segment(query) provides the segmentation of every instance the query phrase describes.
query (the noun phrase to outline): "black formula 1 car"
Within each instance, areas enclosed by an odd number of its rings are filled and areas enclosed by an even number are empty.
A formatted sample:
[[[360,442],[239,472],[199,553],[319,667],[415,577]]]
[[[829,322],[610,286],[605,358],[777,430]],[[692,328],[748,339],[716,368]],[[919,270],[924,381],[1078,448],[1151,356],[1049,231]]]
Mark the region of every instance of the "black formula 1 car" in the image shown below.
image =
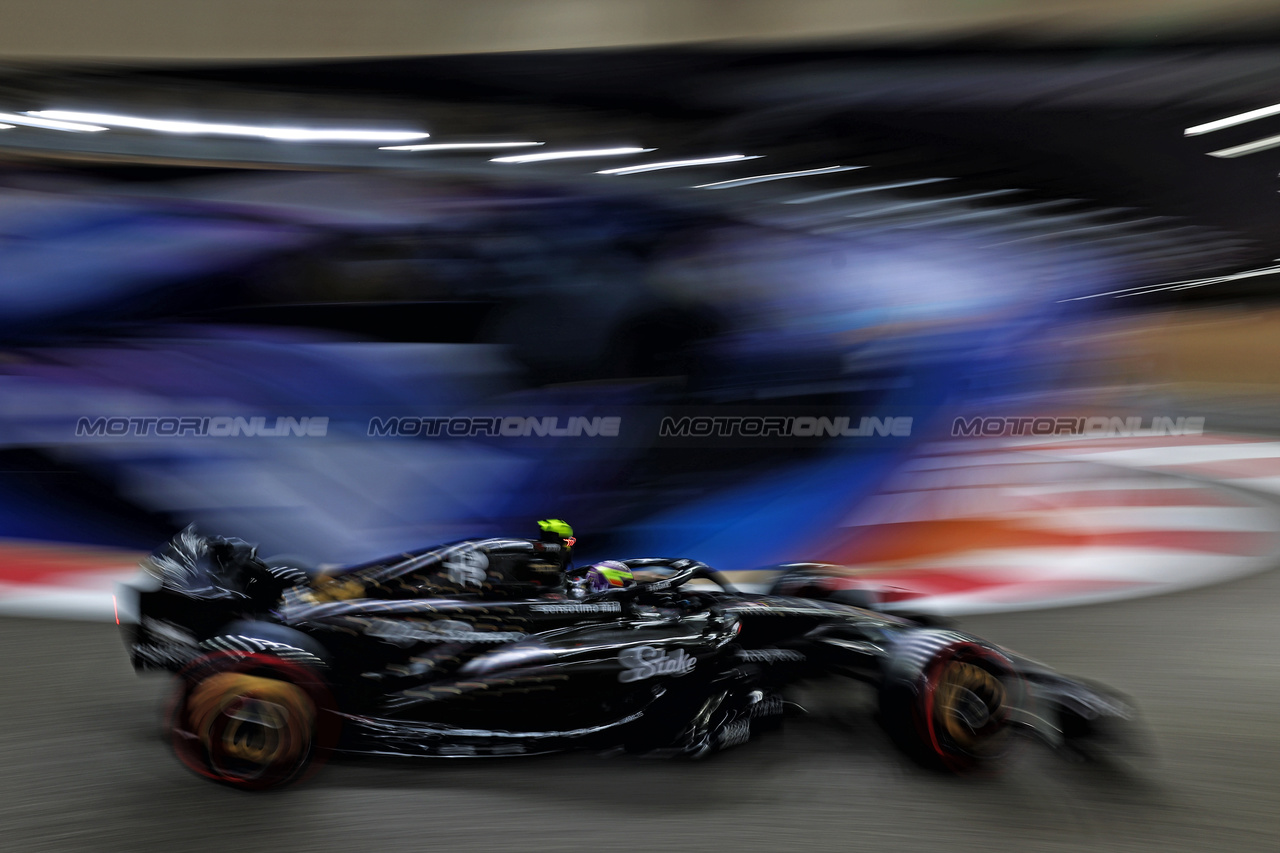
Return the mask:
[[[961,771],[1001,755],[1015,731],[1029,731],[1057,748],[1104,742],[1131,713],[1130,705],[1110,692],[1061,675],[981,639],[951,629],[838,601],[740,592],[712,568],[691,559],[620,560],[634,575],[634,585],[585,593],[551,543],[516,539],[477,540],[417,551],[323,575],[266,563],[244,541],[199,535],[189,527],[144,562],[145,574],[121,590],[128,617],[122,623],[134,667],[180,672],[169,721],[175,750],[185,764],[211,779],[242,788],[263,788],[298,780],[333,751],[414,756],[510,756],[580,749],[701,757],[745,742],[780,721],[789,706],[783,690],[798,680],[838,674],[866,681],[878,688],[881,722],[898,745],[921,762]],[[822,566],[798,566],[784,574],[778,585],[821,593]],[[538,583],[559,571],[560,586]]]

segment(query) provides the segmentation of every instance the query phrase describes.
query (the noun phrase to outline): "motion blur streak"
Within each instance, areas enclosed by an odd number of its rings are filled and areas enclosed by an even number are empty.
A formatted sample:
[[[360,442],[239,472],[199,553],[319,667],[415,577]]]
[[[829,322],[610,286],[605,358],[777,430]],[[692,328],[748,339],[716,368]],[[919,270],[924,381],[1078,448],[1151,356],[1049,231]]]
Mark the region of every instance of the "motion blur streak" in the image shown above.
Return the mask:
[[[15,125],[72,132],[99,132],[109,130],[106,127],[74,121],[59,120],[55,117],[41,117],[37,114],[25,114],[0,113],[0,120]]]
[[[830,192],[814,194],[786,200],[782,203],[789,204],[809,204],[848,196],[924,185],[951,180],[950,178],[929,178],[852,188]]]
[[[620,147],[618,148],[592,149],[546,152],[524,155],[516,155],[494,158],[491,162],[512,163],[522,163],[539,162],[566,159],[624,156],[650,152],[657,149],[649,148]]]
[[[670,161],[597,171],[597,174],[622,175],[669,169],[736,162],[753,159],[759,159],[760,155],[749,155],[736,154],[715,157]]]
[[[791,172],[769,174],[705,184],[697,185],[694,188],[707,189],[722,189],[761,183],[847,171],[866,168],[862,166],[832,166]]]
[[[398,146],[384,146],[379,150],[414,151],[447,151],[486,150],[509,148],[539,146],[545,144],[541,142],[480,142],[478,143],[435,143],[418,145]]]
[[[179,134],[203,134],[252,137],[293,141],[347,141],[386,142],[426,138],[429,133],[412,131],[383,131],[348,129],[310,129],[291,127],[272,127],[144,118],[132,116],[59,110],[41,110],[27,113],[37,119],[54,120],[58,123],[75,122],[93,122],[104,125]],[[79,127],[66,126],[59,129],[102,130],[106,128],[83,125]]]
[[[1195,136],[1204,134],[1273,116],[1280,115],[1280,104],[1257,109],[1187,128],[1183,131],[1185,136]]]
[[[1060,302],[1067,302],[1098,298],[1105,296],[1112,296],[1141,295],[1167,290],[1179,290],[1280,273],[1280,266],[1273,266],[1264,268],[1226,275],[1200,279],[1192,279],[1157,285],[1128,288],[1066,299]]]
[[[1243,144],[1209,152],[1210,156],[1221,158],[1233,158],[1272,149],[1280,146],[1280,135],[1275,135]]]

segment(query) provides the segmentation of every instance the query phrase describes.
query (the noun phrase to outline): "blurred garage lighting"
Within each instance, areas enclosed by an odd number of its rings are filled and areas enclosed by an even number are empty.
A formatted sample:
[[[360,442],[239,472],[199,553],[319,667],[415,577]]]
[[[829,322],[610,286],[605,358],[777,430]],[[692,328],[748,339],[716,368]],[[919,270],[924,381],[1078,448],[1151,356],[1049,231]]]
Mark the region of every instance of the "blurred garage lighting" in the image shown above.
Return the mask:
[[[624,175],[659,170],[736,162],[754,159],[758,159],[764,155],[752,155],[734,154],[724,156],[668,161],[605,170],[601,170],[596,174],[617,175]]]
[[[546,144],[542,142],[522,141],[520,142],[492,142],[470,143],[435,143],[416,145],[392,146],[383,146],[378,150],[413,151],[479,150],[493,150],[511,148],[540,146]]]
[[[34,117],[27,115],[0,113],[0,120],[8,124],[74,132],[98,132],[107,130],[109,128],[100,126],[69,121],[56,120],[52,118]]]
[[[1184,136],[1194,136],[1212,132],[1256,120],[1280,114],[1280,104],[1257,109],[1184,129]]]
[[[853,195],[911,187],[952,180],[948,178],[935,177],[931,178],[873,185],[803,196],[784,201],[785,204],[806,204]]]
[[[0,124],[0,130],[7,129],[12,129],[16,126],[9,124]]]
[[[513,163],[523,163],[567,159],[616,156],[623,156],[649,152],[657,149],[647,148],[622,147],[618,148],[593,149],[566,151],[557,151],[492,158],[492,162]]]
[[[814,169],[770,174],[693,186],[693,188],[722,189],[765,182],[847,171],[866,168],[862,166],[832,166]]]
[[[921,208],[1003,196],[1019,192],[1015,189],[1003,189],[963,195],[935,198],[884,206],[864,211],[847,214],[847,218],[862,218],[873,217]]]
[[[1280,146],[1280,134],[1240,145],[1209,152],[1209,156],[1224,158],[1234,158]]]
[[[1185,280],[1153,285],[1146,285],[1092,294],[1058,301],[1063,302],[1078,301],[1103,297],[1123,298],[1168,290],[1183,290],[1243,279],[1280,273],[1280,266],[1272,266],[1238,273],[1198,279]]]
[[[1271,275],[1280,273],[1280,267],[1267,267],[1239,273],[1153,286],[1143,293],[1128,293],[1117,296],[1114,298],[1125,298],[1165,290],[1184,290],[1243,279]]]
[[[91,122],[104,125],[179,134],[240,136],[292,141],[343,141],[392,142],[427,138],[429,133],[413,131],[385,131],[254,126],[156,119],[117,115],[55,110],[30,111],[25,115],[52,120]]]

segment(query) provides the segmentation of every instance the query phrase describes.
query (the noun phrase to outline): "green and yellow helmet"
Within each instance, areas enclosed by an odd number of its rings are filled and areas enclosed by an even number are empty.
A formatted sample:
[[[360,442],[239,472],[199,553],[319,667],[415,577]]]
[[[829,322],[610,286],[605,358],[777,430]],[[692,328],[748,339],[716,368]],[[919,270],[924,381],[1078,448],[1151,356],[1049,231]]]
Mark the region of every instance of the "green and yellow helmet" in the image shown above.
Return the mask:
[[[537,522],[541,532],[543,541],[551,541],[564,544],[568,548],[572,548],[576,541],[572,527],[565,521],[558,519],[546,519]]]

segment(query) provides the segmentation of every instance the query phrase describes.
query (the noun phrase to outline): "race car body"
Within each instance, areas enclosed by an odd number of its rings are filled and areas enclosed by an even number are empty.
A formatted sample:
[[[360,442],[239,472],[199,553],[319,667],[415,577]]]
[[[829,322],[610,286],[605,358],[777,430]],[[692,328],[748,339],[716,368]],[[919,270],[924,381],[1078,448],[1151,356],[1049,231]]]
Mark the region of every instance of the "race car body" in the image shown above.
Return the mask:
[[[414,756],[508,756],[580,748],[699,757],[745,742],[782,719],[787,686],[802,679],[838,674],[866,681],[879,689],[881,722],[901,747],[924,762],[959,770],[1000,755],[1011,733],[1022,728],[1055,746],[1090,743],[1133,714],[1127,703],[1109,692],[1067,677],[965,633],[830,600],[740,593],[713,569],[691,559],[640,559],[615,562],[634,574],[635,584],[593,593],[565,582],[565,556],[555,544],[517,539],[476,540],[416,551],[320,576],[264,563],[247,543],[200,535],[188,528],[144,563],[147,575],[121,591],[138,618],[122,625],[135,668],[181,672],[171,723],[175,750],[192,769],[226,784],[255,789],[296,780],[333,750]]]

